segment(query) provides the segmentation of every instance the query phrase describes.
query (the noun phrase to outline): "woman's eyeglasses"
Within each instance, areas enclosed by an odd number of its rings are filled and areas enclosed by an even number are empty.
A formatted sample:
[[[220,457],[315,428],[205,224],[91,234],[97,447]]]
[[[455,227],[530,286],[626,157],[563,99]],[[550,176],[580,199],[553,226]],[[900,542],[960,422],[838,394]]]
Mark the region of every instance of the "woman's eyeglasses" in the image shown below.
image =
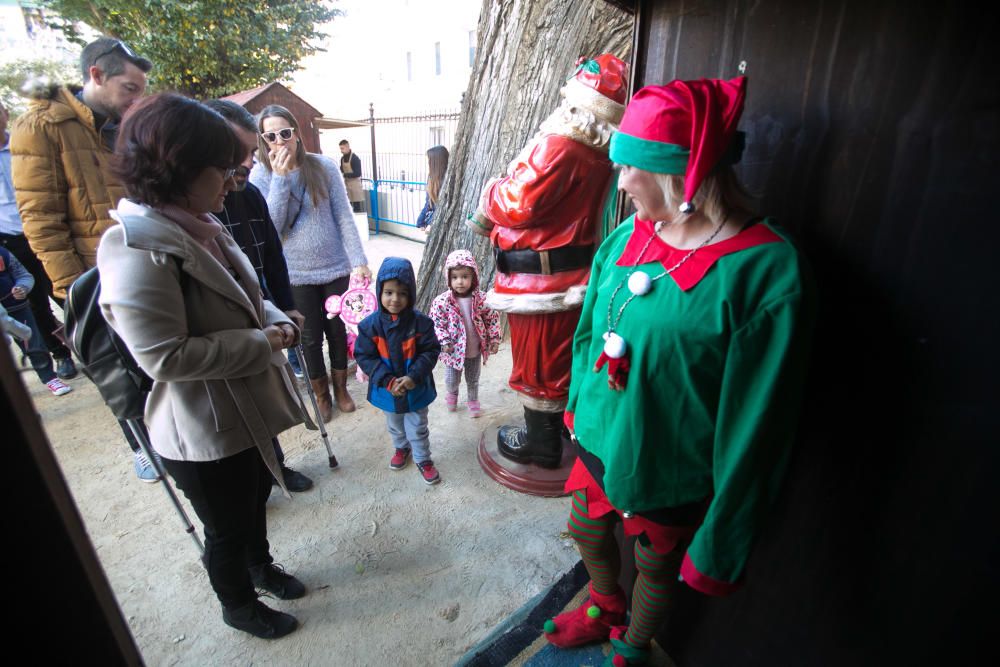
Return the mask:
[[[223,181],[227,181],[233,177],[237,170],[237,168],[233,167],[235,168],[230,168],[223,170]]]
[[[288,127],[280,130],[261,133],[262,138],[268,143],[273,143],[280,137],[282,140],[287,141],[291,139],[294,133],[294,128]]]

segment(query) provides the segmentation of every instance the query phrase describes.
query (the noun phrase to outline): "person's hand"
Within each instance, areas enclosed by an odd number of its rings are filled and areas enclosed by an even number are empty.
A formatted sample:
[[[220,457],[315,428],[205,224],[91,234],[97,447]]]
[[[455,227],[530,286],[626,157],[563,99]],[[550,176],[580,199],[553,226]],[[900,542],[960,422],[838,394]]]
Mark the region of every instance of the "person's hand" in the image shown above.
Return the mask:
[[[286,144],[272,149],[269,153],[269,159],[273,173],[284,176],[290,173],[294,167],[294,156],[291,150]]]
[[[441,350],[442,348],[442,352],[447,353],[451,353],[453,352],[455,348],[453,344],[443,344]]]
[[[367,265],[361,265],[352,269],[352,275],[360,277],[366,279],[370,281],[372,275],[370,269]]]
[[[284,311],[287,316],[292,320],[299,329],[301,329],[304,327],[305,319],[304,315],[298,310],[292,309],[293,310]]]
[[[15,299],[20,300],[24,300],[28,295],[28,291],[24,287],[20,286],[16,286],[11,289],[11,294]]]
[[[394,378],[389,384],[388,389],[393,396],[398,397],[404,396],[406,392],[416,387],[415,382],[408,376],[402,376],[404,377]]]
[[[492,342],[489,347],[489,350],[490,354],[495,354],[498,352],[499,348],[499,342]]]
[[[272,352],[281,350],[285,348],[284,339],[285,341],[285,334],[278,325],[270,325],[262,329],[270,345]]]
[[[284,338],[285,348],[293,347],[298,341],[298,332],[295,327],[287,323],[277,323],[278,328],[282,330]]]

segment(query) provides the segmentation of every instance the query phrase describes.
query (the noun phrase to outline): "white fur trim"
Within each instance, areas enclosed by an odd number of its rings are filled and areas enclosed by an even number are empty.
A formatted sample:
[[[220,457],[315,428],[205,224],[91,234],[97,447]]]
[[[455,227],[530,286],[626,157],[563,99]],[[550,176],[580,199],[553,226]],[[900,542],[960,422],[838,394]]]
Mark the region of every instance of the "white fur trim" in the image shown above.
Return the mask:
[[[519,314],[540,314],[562,312],[574,309],[582,305],[587,285],[576,285],[565,292],[549,293],[515,294],[499,293],[491,289],[486,296],[486,304],[491,308],[505,312]]]
[[[567,81],[561,92],[566,100],[576,106],[583,107],[590,110],[596,115],[618,125],[621,120],[626,106],[616,102],[600,93],[596,90],[579,82],[574,78]]]

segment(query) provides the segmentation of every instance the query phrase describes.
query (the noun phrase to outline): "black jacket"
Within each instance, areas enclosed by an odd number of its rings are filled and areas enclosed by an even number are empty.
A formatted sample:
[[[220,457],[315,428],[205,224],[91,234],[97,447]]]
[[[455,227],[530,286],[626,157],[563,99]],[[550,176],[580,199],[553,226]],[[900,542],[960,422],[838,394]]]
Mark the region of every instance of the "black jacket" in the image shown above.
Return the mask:
[[[247,183],[245,190],[230,192],[225,198],[223,210],[218,216],[239,246],[249,258],[257,274],[265,298],[271,300],[280,310],[287,311],[295,308],[289,281],[286,261],[283,254],[281,242],[268,211],[266,200],[254,185]]]

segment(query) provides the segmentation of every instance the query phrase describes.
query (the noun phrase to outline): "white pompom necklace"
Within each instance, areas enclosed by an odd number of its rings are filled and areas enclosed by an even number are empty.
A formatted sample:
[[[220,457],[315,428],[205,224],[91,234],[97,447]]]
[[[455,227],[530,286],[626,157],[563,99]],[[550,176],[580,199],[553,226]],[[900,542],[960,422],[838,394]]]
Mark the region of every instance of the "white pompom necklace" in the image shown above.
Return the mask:
[[[661,221],[656,222],[652,233],[640,252],[631,271],[613,291],[609,301],[607,319],[607,331],[603,334],[604,344],[602,352],[594,368],[598,372],[604,364],[608,362],[609,386],[614,390],[620,390],[624,388],[629,367],[628,356],[628,344],[616,331],[625,310],[634,299],[648,294],[652,289],[655,282],[671,274],[683,265],[699,250],[713,241],[728,220],[728,213],[708,237],[687,253],[671,267],[652,277],[638,269],[649,246],[665,223]],[[627,285],[631,293],[615,314],[614,303],[618,293]]]

